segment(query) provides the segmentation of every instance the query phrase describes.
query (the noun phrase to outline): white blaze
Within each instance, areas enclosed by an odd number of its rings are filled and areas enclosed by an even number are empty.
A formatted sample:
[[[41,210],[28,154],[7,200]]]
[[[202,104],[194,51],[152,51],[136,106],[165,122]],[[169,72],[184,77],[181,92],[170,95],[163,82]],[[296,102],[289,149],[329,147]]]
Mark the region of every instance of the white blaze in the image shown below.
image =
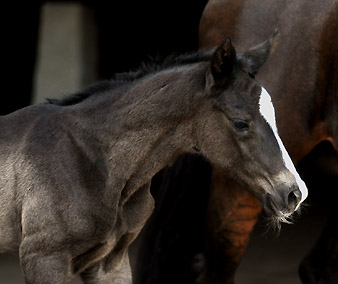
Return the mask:
[[[287,169],[293,174],[295,178],[302,195],[301,201],[300,203],[304,201],[308,195],[308,190],[304,182],[300,177],[281,139],[279,136],[276,123],[275,112],[270,96],[263,86],[259,102],[260,110],[262,115],[270,126],[273,131],[281,151],[284,162]]]

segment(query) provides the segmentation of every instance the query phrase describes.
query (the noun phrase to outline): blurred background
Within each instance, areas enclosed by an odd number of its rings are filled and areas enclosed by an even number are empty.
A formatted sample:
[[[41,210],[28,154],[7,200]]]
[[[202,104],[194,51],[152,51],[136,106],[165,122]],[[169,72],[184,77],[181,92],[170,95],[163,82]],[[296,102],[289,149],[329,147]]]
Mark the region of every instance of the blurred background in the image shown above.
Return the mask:
[[[37,0],[28,2],[20,1],[9,1],[5,3],[3,10],[9,12],[9,19],[3,26],[4,51],[2,67],[5,71],[2,79],[9,91],[5,95],[1,95],[0,114],[5,114],[32,103],[43,102],[46,97],[57,97],[74,92],[100,79],[111,79],[116,72],[126,72],[138,66],[140,62],[149,60],[149,57],[163,57],[172,53],[180,53],[197,49],[198,37],[198,25],[206,0],[196,0],[161,2],[152,0],[148,1],[48,1]]]
[[[5,87],[0,96],[0,115],[4,115],[30,104],[42,103],[47,98],[57,98],[74,92],[98,80],[113,78],[115,73],[128,71],[137,67],[141,62],[146,61],[151,57],[164,57],[169,54],[196,50],[198,46],[198,23],[207,0],[187,0],[155,1],[32,1],[7,3],[3,11],[8,14],[9,21],[3,26],[3,39],[4,43],[2,83]],[[337,165],[334,161],[337,156],[329,144],[323,143],[299,165],[300,172],[306,179],[311,191],[308,206],[294,225],[283,225],[280,237],[266,232],[266,224],[263,220],[257,225],[247,251],[237,274],[236,284],[250,284],[281,283],[296,284],[301,283],[298,276],[298,266],[303,257],[308,253],[318,238],[335,205],[336,196],[327,197],[332,193],[332,187],[337,185]],[[0,255],[0,284],[20,284],[24,282],[17,256],[9,255]],[[78,278],[71,283],[82,283]]]

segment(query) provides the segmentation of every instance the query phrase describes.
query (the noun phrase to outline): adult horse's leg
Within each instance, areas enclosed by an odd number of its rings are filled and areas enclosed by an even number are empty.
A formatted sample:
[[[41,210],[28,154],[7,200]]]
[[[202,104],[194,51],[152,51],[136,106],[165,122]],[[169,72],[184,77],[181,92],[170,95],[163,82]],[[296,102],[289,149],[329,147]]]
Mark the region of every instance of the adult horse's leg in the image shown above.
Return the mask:
[[[315,246],[307,256],[303,260],[300,266],[299,273],[303,284],[333,284],[338,283],[338,226],[336,225],[338,214],[337,214],[331,215],[318,241]]]
[[[329,208],[329,218],[319,238],[314,246],[302,261],[299,270],[299,274],[303,284],[331,284],[338,283],[338,228],[337,224],[338,212],[336,209],[336,201],[338,197],[338,154],[327,142],[321,144],[321,147],[317,147],[314,152],[317,156],[322,157],[320,161],[314,160],[316,166],[307,174],[310,176],[317,176],[314,185],[314,189],[320,189],[320,192],[315,190],[311,198],[318,200],[322,207]],[[308,162],[306,159],[302,162]],[[330,198],[325,197],[330,196]]]
[[[246,249],[252,230],[258,219],[262,209],[257,199],[240,186],[237,182],[224,175],[224,172],[213,169],[212,180],[208,209],[208,221],[207,223],[208,229],[206,257],[206,265],[205,270],[200,280],[200,283],[233,283],[235,272]]]
[[[140,284],[166,284],[173,283],[180,284],[195,283],[196,276],[201,274],[202,265],[196,261],[199,259],[196,256],[202,255],[204,246],[204,233],[205,215],[209,193],[208,191],[211,175],[211,166],[203,158],[193,155],[186,155],[181,157],[175,162],[173,166],[165,169],[155,177],[152,182],[152,193],[156,201],[156,206],[151,219],[139,240],[141,245],[137,248],[137,260],[134,267],[135,283]]]

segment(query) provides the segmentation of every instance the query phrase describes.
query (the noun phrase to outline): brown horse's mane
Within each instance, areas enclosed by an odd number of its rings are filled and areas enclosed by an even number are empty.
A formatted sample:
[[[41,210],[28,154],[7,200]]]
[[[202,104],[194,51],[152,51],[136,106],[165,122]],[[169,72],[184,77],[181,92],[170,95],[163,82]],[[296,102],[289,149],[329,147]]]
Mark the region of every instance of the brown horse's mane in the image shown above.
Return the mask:
[[[79,103],[94,95],[97,95],[105,93],[108,91],[115,90],[147,75],[167,69],[188,64],[191,64],[206,61],[210,59],[210,53],[193,52],[180,55],[176,55],[174,54],[170,55],[164,59],[156,58],[152,58],[147,62],[143,62],[137,70],[129,72],[119,73],[115,74],[114,78],[110,80],[105,80],[94,84],[88,87],[81,91],[74,94],[68,95],[60,99],[47,99],[47,103],[56,105],[61,106],[65,106],[74,105]]]

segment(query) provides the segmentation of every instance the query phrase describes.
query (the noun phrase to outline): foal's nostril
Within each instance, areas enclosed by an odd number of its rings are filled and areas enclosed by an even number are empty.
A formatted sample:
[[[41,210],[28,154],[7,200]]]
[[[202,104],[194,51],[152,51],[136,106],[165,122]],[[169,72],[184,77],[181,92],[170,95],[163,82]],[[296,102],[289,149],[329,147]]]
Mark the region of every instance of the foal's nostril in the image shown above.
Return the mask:
[[[301,193],[298,189],[290,192],[288,196],[288,203],[289,209],[294,210],[298,207],[297,206],[301,200]]]

